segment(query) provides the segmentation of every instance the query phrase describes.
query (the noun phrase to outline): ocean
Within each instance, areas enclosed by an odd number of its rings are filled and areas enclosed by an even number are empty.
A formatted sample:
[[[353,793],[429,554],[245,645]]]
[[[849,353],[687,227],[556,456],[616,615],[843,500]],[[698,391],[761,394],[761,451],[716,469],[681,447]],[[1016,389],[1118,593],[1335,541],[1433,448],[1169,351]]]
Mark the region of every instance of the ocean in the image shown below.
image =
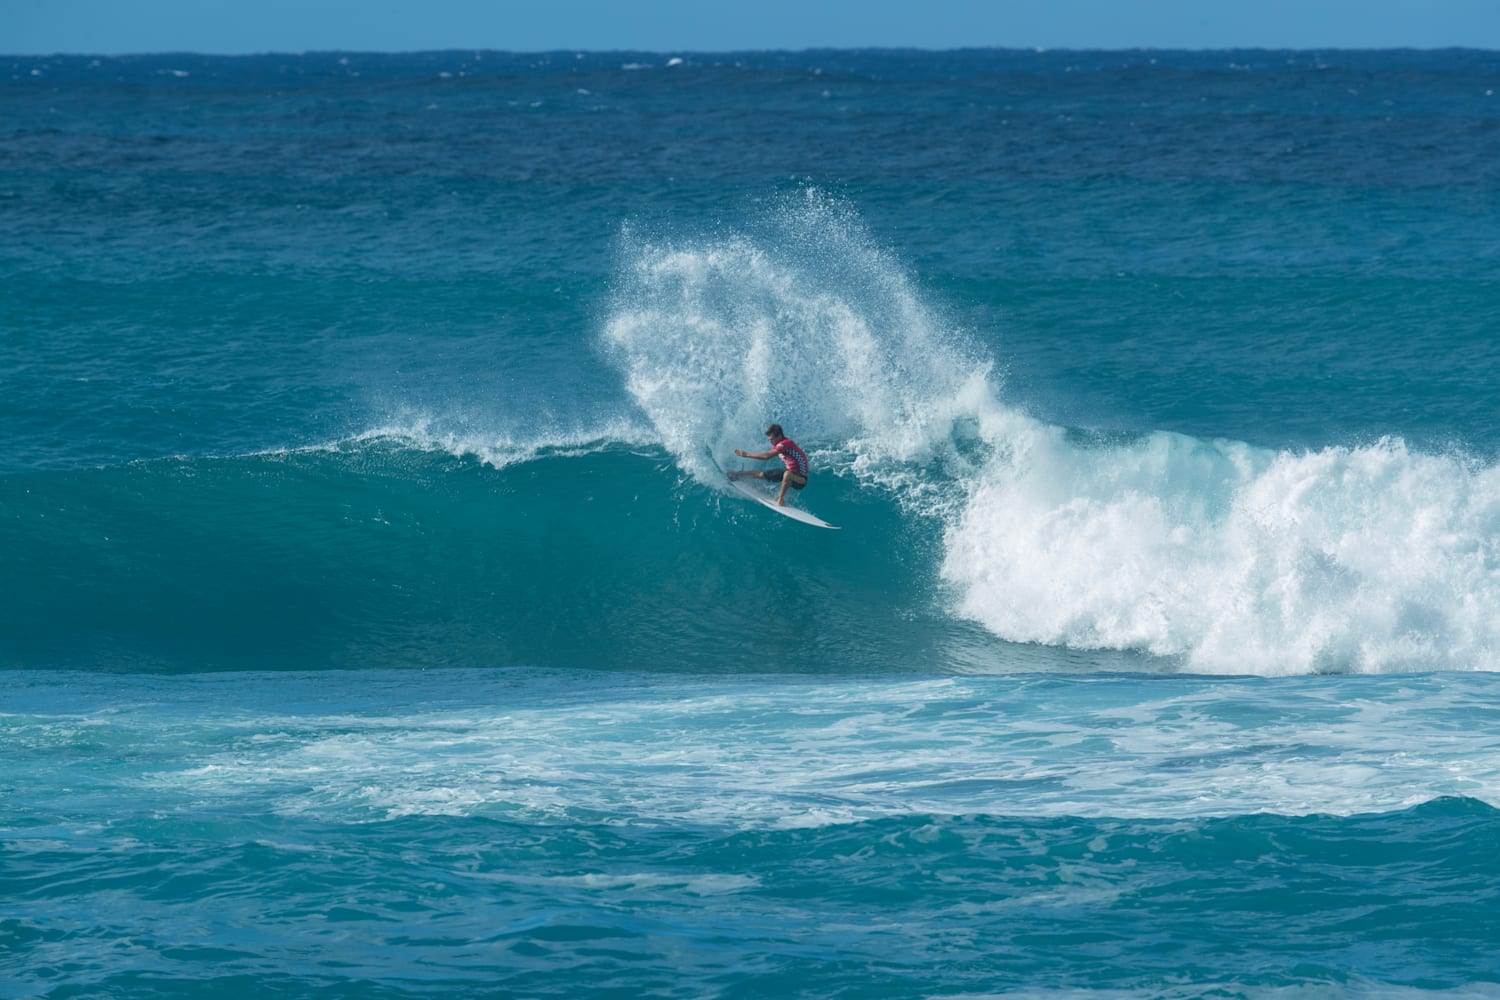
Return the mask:
[[[975,51],[599,52],[0,57],[0,997],[1256,998],[1500,997],[1500,53],[1481,51]],[[809,528],[732,494],[721,469],[753,468],[774,420],[810,454],[813,475],[795,501],[841,529]]]

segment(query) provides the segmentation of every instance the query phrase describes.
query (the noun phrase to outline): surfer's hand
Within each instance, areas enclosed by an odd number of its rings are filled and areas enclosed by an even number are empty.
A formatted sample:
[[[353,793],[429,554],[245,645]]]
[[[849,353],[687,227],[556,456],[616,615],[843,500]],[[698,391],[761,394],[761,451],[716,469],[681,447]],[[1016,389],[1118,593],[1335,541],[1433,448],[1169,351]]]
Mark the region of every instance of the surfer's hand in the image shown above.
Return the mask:
[[[739,449],[735,449],[734,453],[736,456],[743,457],[745,452]]]

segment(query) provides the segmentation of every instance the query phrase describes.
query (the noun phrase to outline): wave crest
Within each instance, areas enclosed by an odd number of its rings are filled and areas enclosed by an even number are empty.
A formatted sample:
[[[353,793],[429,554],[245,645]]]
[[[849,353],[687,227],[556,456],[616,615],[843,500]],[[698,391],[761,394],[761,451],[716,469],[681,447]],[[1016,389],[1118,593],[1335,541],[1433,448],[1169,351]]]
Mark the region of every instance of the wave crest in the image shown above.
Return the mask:
[[[846,205],[812,190],[781,199],[743,230],[694,240],[649,240],[627,231],[622,241],[623,271],[602,336],[633,398],[680,468],[704,482],[717,482],[714,460],[777,419],[814,451],[816,463],[888,492],[906,511],[939,517],[946,528],[938,573],[951,592],[955,611],[1005,640],[1093,649],[1141,650],[1178,659],[1195,671],[1264,673],[1500,668],[1500,563],[1492,540],[1500,527],[1500,471],[1456,456],[1415,453],[1398,439],[1296,454],[1165,433],[1108,438],[1049,425],[1004,402],[995,366],[934,309]]]

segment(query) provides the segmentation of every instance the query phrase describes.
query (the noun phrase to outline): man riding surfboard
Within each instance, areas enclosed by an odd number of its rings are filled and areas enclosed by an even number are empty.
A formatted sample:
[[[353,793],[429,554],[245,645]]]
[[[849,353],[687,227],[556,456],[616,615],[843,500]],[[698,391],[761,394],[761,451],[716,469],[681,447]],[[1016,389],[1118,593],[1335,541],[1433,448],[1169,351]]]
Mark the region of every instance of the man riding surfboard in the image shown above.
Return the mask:
[[[779,470],[740,470],[728,472],[730,478],[757,478],[772,482],[780,482],[780,488],[776,500],[777,505],[786,506],[785,497],[788,486],[801,491],[808,483],[809,463],[805,452],[792,440],[784,435],[782,427],[777,423],[772,423],[764,431],[772,449],[764,452],[752,453],[737,449],[733,452],[736,456],[757,460],[766,460],[778,456],[783,460],[784,468]]]

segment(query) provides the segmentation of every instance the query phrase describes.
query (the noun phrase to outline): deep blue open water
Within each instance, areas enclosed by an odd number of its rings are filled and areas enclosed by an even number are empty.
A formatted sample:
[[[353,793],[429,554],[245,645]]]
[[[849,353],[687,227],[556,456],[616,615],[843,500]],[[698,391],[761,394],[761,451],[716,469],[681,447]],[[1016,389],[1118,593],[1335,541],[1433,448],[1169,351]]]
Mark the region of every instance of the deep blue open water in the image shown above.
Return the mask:
[[[1482,52],[967,52],[412,54],[0,58],[0,995],[53,997],[1467,997],[1500,996],[1500,53]],[[804,505],[842,530],[801,526],[727,492],[720,471],[774,419],[812,456]]]

